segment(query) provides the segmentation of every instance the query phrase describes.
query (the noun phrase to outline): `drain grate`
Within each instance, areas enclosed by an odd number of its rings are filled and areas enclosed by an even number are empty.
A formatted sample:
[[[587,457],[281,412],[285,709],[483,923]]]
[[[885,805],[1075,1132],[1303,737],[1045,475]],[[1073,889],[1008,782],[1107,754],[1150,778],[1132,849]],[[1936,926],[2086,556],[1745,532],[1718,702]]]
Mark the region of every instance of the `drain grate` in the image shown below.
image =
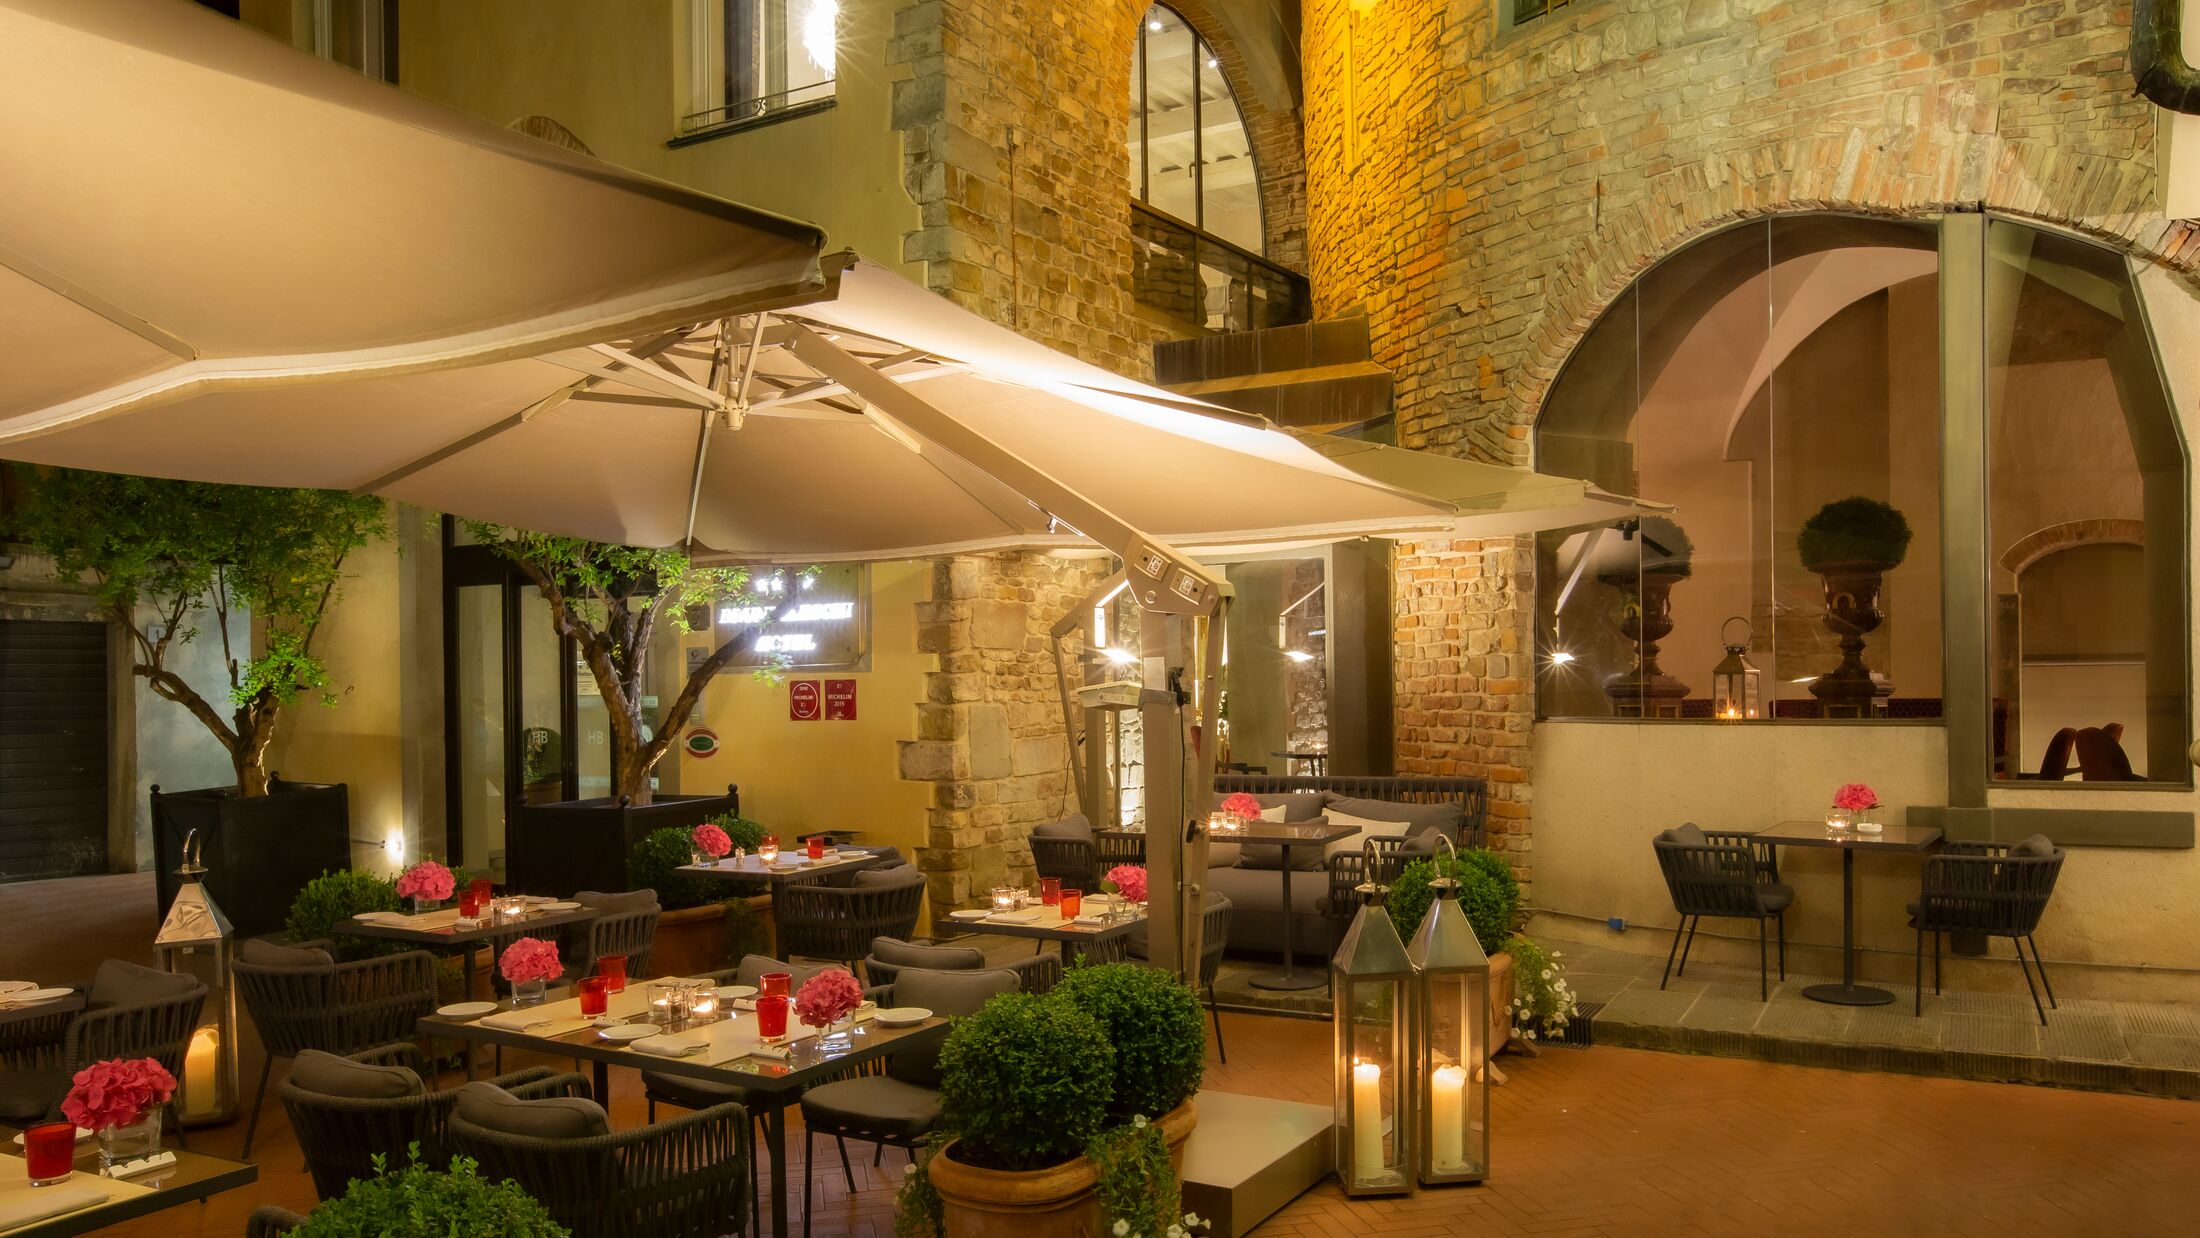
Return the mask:
[[[1593,1017],[1600,1012],[1605,1003],[1583,1001],[1578,1003],[1576,1011],[1559,1037],[1549,1042],[1569,1047],[1590,1047],[1593,1043]]]

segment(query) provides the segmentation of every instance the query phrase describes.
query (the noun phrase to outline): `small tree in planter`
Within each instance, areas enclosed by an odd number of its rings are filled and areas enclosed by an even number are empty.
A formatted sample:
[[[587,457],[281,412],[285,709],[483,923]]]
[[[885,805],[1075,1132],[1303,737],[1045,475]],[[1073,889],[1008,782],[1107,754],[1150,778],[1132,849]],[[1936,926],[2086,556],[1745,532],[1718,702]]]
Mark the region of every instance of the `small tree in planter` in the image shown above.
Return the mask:
[[[1862,659],[1866,636],[1884,622],[1880,599],[1885,574],[1904,561],[1913,533],[1905,517],[1889,504],[1863,496],[1854,496],[1826,504],[1807,521],[1797,535],[1798,556],[1805,567],[1823,578],[1827,627],[1838,636],[1843,658],[1837,667],[1811,682],[1811,693],[1825,704],[1829,713],[1860,715],[1871,712],[1878,699],[1892,694],[1892,686],[1875,678]]]
[[[556,1223],[545,1207],[512,1181],[491,1182],[481,1177],[473,1160],[454,1156],[446,1173],[421,1165],[418,1143],[409,1146],[409,1165],[392,1171],[379,1155],[375,1157],[376,1177],[352,1181],[342,1195],[324,1202],[287,1233],[288,1238],[353,1238],[370,1234],[386,1238],[442,1238],[457,1234],[499,1235],[503,1238],[570,1238],[570,1232]]]

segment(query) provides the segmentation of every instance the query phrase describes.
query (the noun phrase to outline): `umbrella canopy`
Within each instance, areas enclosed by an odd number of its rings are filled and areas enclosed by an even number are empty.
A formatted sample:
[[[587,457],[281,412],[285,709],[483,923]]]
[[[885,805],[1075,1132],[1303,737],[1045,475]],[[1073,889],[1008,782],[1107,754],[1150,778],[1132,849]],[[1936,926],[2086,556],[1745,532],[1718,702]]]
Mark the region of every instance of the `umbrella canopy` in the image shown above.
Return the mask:
[[[743,561],[878,559],[989,549],[1101,547],[1125,556],[1157,539],[1188,551],[1301,544],[1357,535],[1488,535],[1622,518],[1636,507],[1579,481],[1282,431],[1261,419],[1178,397],[1056,353],[863,261],[822,257],[817,230],[650,180],[435,107],[173,0],[0,0],[0,157],[37,177],[0,201],[0,318],[19,344],[0,378],[0,455],[25,461],[209,481],[354,490],[510,525]]]

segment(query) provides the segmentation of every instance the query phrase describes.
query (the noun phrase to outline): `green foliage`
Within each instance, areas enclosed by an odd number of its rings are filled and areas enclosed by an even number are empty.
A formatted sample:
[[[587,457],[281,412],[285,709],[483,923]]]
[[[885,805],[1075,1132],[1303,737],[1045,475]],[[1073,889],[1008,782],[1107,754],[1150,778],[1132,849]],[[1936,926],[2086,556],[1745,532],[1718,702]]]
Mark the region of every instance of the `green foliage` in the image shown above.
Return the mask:
[[[936,1129],[926,1137],[921,1149],[905,1168],[902,1183],[896,1193],[894,1227],[897,1238],[945,1238],[944,1204],[929,1178],[928,1171],[931,1161],[952,1137],[948,1131]]]
[[[334,952],[342,958],[357,958],[409,948],[400,943],[352,936],[334,936],[331,931],[336,924],[363,912],[403,910],[393,881],[360,872],[347,870],[324,873],[306,884],[293,901],[286,920],[286,930],[292,941],[331,940]]]
[[[1813,570],[1832,564],[1859,563],[1890,569],[1902,563],[1914,534],[1902,512],[1883,502],[1859,495],[1826,504],[1807,520],[1797,536],[1797,547],[1802,564]]]
[[[418,1143],[409,1145],[409,1165],[390,1171],[381,1155],[374,1156],[376,1174],[372,1179],[353,1180],[342,1195],[317,1206],[288,1238],[448,1238],[453,1235],[497,1235],[503,1238],[570,1238],[569,1231],[558,1225],[541,1204],[510,1180],[492,1183],[479,1175],[474,1160],[453,1156],[448,1173],[432,1170],[420,1164]]]
[[[1176,1108],[1196,1092],[1203,1075],[1205,1022],[1198,999],[1191,989],[1166,971],[1129,963],[1115,963],[1072,968],[1052,995],[1089,1013],[1100,1025],[1115,1053],[1114,1081],[1107,1115],[1111,1123],[1130,1122],[1136,1115],[1154,1119]]]
[[[651,832],[636,844],[629,853],[627,865],[628,889],[656,889],[660,908],[669,911],[710,905],[726,899],[727,886],[718,879],[676,871],[691,862],[693,855],[691,828],[668,826]]]
[[[772,947],[770,936],[761,917],[744,899],[736,898],[724,901],[727,951],[724,965],[728,968],[736,967],[747,955],[770,955]]]
[[[1169,1158],[1166,1141],[1159,1127],[1142,1119],[1110,1129],[1094,1139],[1085,1151],[1096,1170],[1095,1195],[1101,1207],[1102,1219],[1111,1233],[1116,1225],[1123,1225],[1123,1233],[1158,1238],[1180,1223],[1181,1192],[1179,1179]]]
[[[1576,1012],[1578,1001],[1565,978],[1558,952],[1548,952],[1524,936],[1515,935],[1507,944],[1504,951],[1513,958],[1515,995],[1513,1017],[1516,1030],[1526,1040],[1560,1036]]]
[[[1462,908],[1485,952],[1495,954],[1513,935],[1520,889],[1507,861],[1492,851],[1478,848],[1406,864],[1390,888],[1385,905],[1401,937],[1409,939],[1425,915],[1435,894],[1431,884],[1440,865],[1444,874],[1461,883],[1459,896]]]
[[[753,853],[758,848],[766,831],[762,824],[727,811],[710,818],[709,823],[716,825],[727,833],[733,847]]]
[[[957,1160],[981,1167],[1018,1172],[1044,1168],[1075,1158],[1103,1128],[1115,1071],[1114,1052],[1098,1021],[1075,1005],[1047,996],[1005,992],[992,998],[980,1011],[957,1022],[940,1054],[942,1125],[958,1134]]]

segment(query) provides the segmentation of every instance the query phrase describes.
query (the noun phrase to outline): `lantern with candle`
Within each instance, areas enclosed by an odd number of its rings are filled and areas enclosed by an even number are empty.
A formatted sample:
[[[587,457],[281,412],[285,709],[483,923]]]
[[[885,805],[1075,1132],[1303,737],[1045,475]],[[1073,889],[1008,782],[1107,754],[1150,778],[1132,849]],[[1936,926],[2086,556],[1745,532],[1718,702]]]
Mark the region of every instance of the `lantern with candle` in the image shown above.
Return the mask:
[[[1406,949],[1416,973],[1414,986],[1413,1093],[1418,1124],[1417,1177],[1423,1186],[1482,1182],[1488,1171],[1489,960],[1459,902],[1460,882],[1441,875],[1430,882],[1434,897]],[[1447,852],[1452,848],[1447,838],[1439,840]],[[1450,871],[1439,861],[1437,872]]]
[[[158,962],[168,972],[192,975],[208,987],[199,1022],[186,1045],[181,1089],[176,1110],[179,1123],[192,1126],[226,1121],[235,1115],[240,1091],[237,1081],[238,1048],[232,926],[204,886],[198,831],[188,832],[178,873],[183,881],[157,933],[154,945]]]
[[[1404,1194],[1410,1190],[1411,1092],[1407,1084],[1410,1072],[1413,966],[1383,904],[1386,888],[1371,881],[1358,887],[1360,906],[1332,962],[1333,1027],[1335,1059],[1335,1147],[1337,1171],[1346,1195],[1352,1197]],[[1366,850],[1364,873],[1383,871],[1371,843]]]
[[[1751,646],[1753,630],[1748,621],[1739,615],[1729,618],[1722,627],[1722,643],[1727,656],[1714,668],[1712,690],[1714,716],[1722,720],[1754,719],[1761,716],[1761,672],[1745,657]],[[1744,625],[1739,643],[1730,636],[1732,625],[1739,622]]]

